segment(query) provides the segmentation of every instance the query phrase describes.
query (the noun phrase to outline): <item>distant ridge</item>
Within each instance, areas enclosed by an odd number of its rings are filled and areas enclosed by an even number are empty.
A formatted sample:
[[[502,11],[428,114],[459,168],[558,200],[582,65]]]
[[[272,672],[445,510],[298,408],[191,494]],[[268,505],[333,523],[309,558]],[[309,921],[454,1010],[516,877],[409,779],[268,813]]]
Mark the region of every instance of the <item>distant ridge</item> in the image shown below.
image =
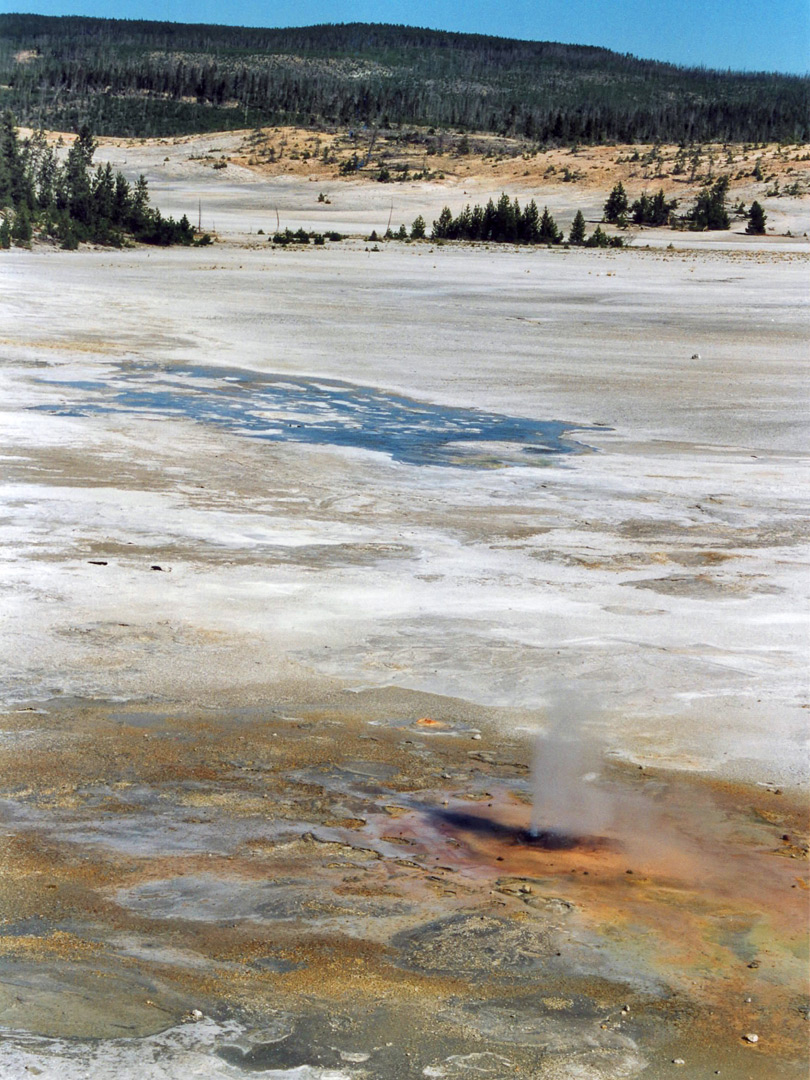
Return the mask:
[[[735,73],[683,67],[619,54],[604,48],[529,41],[380,24],[358,23],[277,29],[88,18],[0,14],[0,108],[10,108],[19,123],[71,130],[87,122],[97,134],[136,136],[170,135],[276,123],[315,125],[417,125],[517,135],[539,143],[770,141],[804,142],[810,138],[810,78],[772,73]]]

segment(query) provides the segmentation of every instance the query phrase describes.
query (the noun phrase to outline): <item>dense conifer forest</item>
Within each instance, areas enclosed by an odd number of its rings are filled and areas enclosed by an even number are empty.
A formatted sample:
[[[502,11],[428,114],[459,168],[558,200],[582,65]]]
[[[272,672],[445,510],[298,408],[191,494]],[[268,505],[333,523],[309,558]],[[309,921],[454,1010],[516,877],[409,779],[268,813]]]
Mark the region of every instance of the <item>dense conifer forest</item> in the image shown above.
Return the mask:
[[[11,108],[20,124],[76,131],[86,123],[96,134],[149,137],[284,123],[308,125],[378,125],[412,124],[515,135],[545,143],[756,141],[806,141],[810,136],[810,78],[767,73],[747,74],[675,67],[599,48],[441,32],[398,26],[355,24],[288,29],[257,29],[138,21],[0,14],[0,108]]]

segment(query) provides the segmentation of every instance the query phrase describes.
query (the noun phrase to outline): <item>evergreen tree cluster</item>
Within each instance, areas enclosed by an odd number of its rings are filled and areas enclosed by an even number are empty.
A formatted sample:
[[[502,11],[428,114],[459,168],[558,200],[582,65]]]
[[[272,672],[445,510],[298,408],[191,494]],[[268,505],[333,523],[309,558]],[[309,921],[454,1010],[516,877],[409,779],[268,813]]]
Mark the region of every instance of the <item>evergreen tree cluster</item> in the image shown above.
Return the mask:
[[[185,215],[178,221],[163,217],[158,209],[150,206],[147,181],[142,175],[132,186],[120,172],[114,173],[110,164],[93,166],[96,143],[88,128],[83,127],[61,163],[54,147],[49,145],[41,131],[29,139],[20,140],[11,113],[5,112],[0,123],[0,213],[3,219],[0,225],[0,247],[8,248],[13,240],[22,244],[30,242],[35,228],[58,240],[65,249],[75,249],[83,240],[119,247],[128,239],[156,245],[190,244],[194,241],[194,231]]]
[[[725,203],[729,182],[728,177],[722,175],[709,187],[699,193],[694,206],[686,216],[685,220],[689,229],[694,231],[715,230],[724,230],[730,228],[730,219]]]
[[[476,204],[472,209],[469,205],[454,219],[449,207],[444,207],[438,219],[433,222],[431,237],[437,239],[500,242],[518,244],[561,243],[561,234],[546,207],[541,216],[533,199],[522,210],[516,197],[513,201],[504,192],[495,204],[491,198],[485,207]]]
[[[622,183],[617,181],[604,205],[603,212],[603,221],[623,227],[628,225],[628,212],[633,223],[639,225],[663,226],[669,224],[678,203],[677,199],[668,200],[662,188],[654,197],[643,192],[637,200],[630,204]]]
[[[671,216],[679,204],[677,199],[668,200],[661,188],[655,196],[649,196],[645,191],[630,207],[630,212],[633,223],[639,225],[663,226],[670,223]]]
[[[660,226],[671,225],[675,228],[686,228],[693,231],[726,230],[730,228],[731,217],[726,206],[729,183],[728,176],[721,176],[700,192],[690,210],[682,216],[674,215],[679,202],[674,199],[668,200],[662,188],[654,197],[644,193],[630,205],[621,181],[615,185],[603,206],[603,220],[624,228],[628,223],[628,211],[634,224]],[[755,223],[755,229],[749,224],[747,233],[764,232],[764,212],[759,203],[753,203],[749,215]],[[739,212],[744,214],[744,207],[740,206]]]
[[[400,26],[353,24],[276,29],[174,24],[166,22],[0,14],[0,99],[26,124],[76,131],[85,122],[101,135],[157,136],[280,123],[356,125],[414,124],[525,137],[543,143],[762,141],[810,139],[810,80],[806,77],[682,68],[597,48],[435,31]]]
[[[477,204],[471,208],[468,204],[455,219],[446,205],[432,225],[431,240],[459,240],[534,245],[540,244],[557,245],[563,242],[563,235],[546,206],[541,213],[533,199],[522,209],[517,198],[512,199],[504,192],[495,204],[491,198],[484,207]],[[575,218],[568,241],[572,245],[622,247],[622,237],[609,237],[598,226],[591,238],[586,238],[584,217],[580,211]],[[411,238],[424,237],[424,223],[419,224],[415,235],[412,227]]]
[[[294,245],[307,245],[311,242],[316,246],[323,246],[326,240],[338,242],[344,239],[343,235],[336,231],[331,230],[324,233],[319,233],[312,231],[307,231],[302,228],[294,231],[288,227],[283,232],[278,231],[268,238],[274,244],[283,247]]]

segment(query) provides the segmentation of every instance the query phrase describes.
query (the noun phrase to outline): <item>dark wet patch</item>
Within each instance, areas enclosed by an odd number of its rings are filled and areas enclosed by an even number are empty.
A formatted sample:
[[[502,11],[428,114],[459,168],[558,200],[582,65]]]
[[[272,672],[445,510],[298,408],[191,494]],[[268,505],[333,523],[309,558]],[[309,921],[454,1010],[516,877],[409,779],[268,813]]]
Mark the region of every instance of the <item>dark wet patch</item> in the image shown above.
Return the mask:
[[[600,837],[582,836],[556,829],[548,828],[534,829],[508,824],[493,818],[461,811],[437,809],[432,813],[436,821],[457,830],[493,838],[504,842],[533,847],[548,851],[573,849],[579,847],[603,846],[607,841]]]
[[[146,365],[121,366],[107,382],[41,380],[50,384],[85,392],[89,396],[78,404],[34,407],[61,416],[121,412],[157,417],[189,419],[222,427],[232,433],[269,440],[350,447],[380,452],[407,464],[486,469],[507,464],[537,464],[544,458],[588,449],[569,437],[572,431],[596,429],[559,421],[543,421],[429,403],[375,388],[336,380],[256,373],[242,370],[189,365],[170,372]]]

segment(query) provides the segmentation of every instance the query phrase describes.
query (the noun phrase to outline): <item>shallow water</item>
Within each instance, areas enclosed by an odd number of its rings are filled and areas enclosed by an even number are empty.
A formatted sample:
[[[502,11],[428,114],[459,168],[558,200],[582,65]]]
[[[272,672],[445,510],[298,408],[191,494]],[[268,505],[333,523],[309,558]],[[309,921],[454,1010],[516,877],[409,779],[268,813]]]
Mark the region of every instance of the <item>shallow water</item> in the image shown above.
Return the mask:
[[[505,464],[537,465],[545,455],[561,455],[588,449],[568,434],[577,430],[594,430],[563,421],[541,421],[425,402],[371,387],[328,379],[257,373],[235,369],[188,365],[168,371],[153,365],[121,365],[108,381],[41,381],[85,393],[85,399],[58,406],[36,406],[40,410],[63,415],[121,412],[157,417],[190,419],[220,426],[233,433],[262,439],[343,446],[380,452],[406,464],[490,469]]]

